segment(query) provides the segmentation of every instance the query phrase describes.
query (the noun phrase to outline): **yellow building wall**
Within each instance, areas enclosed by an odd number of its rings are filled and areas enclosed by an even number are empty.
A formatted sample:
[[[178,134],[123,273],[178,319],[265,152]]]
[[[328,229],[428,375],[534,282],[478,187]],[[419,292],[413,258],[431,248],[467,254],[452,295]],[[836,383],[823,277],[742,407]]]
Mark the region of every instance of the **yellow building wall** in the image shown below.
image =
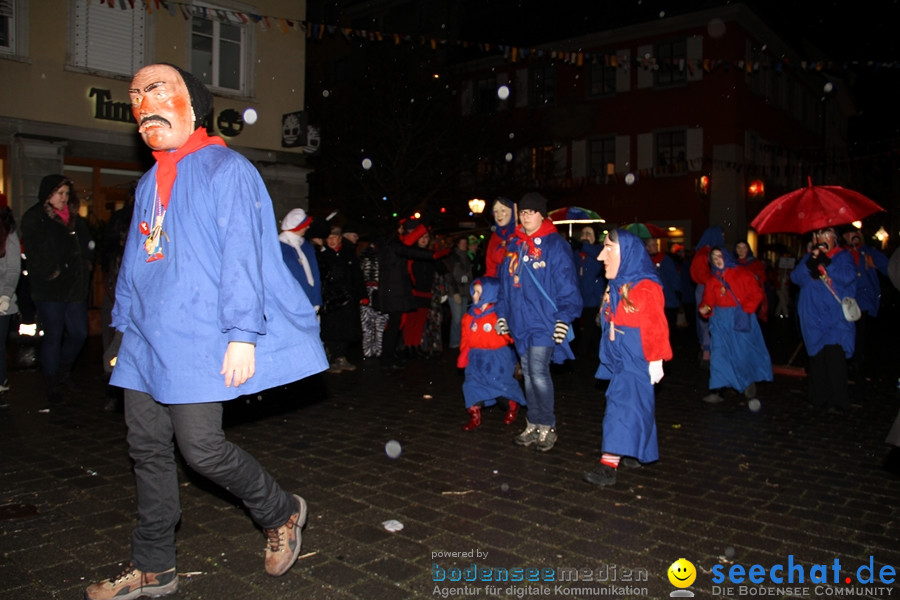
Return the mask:
[[[4,89],[0,95],[0,116],[18,119],[124,133],[135,129],[131,124],[93,118],[96,99],[89,96],[91,88],[109,89],[112,102],[128,102],[129,77],[115,78],[77,72],[66,68],[67,33],[70,29],[67,10],[54,10],[32,3],[28,12],[29,26],[29,44],[22,58],[0,59],[0,80]],[[243,131],[227,142],[244,147],[299,153],[303,150],[281,148],[281,119],[283,114],[304,110],[305,32],[297,26],[284,32],[279,19],[289,19],[296,23],[305,19],[306,0],[259,0],[250,11],[242,4],[234,9],[270,16],[268,29],[258,24],[248,26],[254,29],[256,51],[251,53],[254,63],[249,67],[253,97],[240,98],[215,96],[214,116],[229,107],[240,112],[251,106],[257,110],[260,119],[253,125],[245,125]],[[148,62],[171,62],[189,71],[190,47],[189,22],[178,12],[173,16],[163,9],[149,15],[151,24],[148,29],[155,41],[150,47]]]

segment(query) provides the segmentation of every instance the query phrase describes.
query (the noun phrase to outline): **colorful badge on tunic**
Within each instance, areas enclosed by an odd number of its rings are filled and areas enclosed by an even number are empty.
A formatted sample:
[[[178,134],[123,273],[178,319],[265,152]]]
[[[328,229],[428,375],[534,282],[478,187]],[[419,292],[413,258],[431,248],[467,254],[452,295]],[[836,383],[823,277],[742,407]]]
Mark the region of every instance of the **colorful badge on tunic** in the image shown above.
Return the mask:
[[[166,212],[166,209],[162,207],[160,199],[158,195],[154,204],[154,223],[152,227],[145,221],[140,222],[139,228],[142,234],[147,236],[144,242],[144,248],[148,255],[146,262],[153,262],[164,258],[161,245],[162,237],[168,237],[162,228]]]

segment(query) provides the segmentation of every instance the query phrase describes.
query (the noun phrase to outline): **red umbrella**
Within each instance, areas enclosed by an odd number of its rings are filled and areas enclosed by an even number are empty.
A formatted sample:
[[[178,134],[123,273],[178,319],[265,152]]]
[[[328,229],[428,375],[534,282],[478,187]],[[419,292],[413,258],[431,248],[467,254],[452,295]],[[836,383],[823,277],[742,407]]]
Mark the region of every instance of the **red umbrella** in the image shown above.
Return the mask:
[[[873,201],[859,193],[839,186],[814,186],[808,176],[808,186],[788,193],[775,199],[762,210],[750,224],[759,234],[776,233],[805,233],[828,227],[847,224],[885,210]]]

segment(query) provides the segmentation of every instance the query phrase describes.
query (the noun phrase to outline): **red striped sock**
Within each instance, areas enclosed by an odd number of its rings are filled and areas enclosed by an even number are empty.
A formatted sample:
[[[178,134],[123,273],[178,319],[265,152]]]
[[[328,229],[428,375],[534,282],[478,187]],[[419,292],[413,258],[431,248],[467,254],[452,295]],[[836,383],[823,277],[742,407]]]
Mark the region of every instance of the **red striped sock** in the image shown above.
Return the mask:
[[[603,453],[601,460],[600,459],[601,464],[604,464],[613,468],[617,470],[621,457],[618,455],[607,453]]]

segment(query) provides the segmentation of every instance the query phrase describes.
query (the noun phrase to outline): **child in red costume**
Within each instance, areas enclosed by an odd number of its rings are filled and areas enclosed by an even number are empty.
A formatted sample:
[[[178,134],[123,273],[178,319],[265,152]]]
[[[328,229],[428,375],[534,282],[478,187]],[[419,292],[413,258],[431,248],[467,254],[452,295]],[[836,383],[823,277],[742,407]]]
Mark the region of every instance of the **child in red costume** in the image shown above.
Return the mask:
[[[481,409],[499,402],[507,404],[504,423],[508,425],[514,422],[520,405],[525,405],[525,400],[522,391],[514,377],[516,355],[511,346],[513,340],[510,336],[497,333],[496,326],[497,316],[494,310],[499,291],[499,282],[492,278],[481,278],[473,281],[470,287],[472,302],[467,312],[462,318],[460,353],[456,366],[465,369],[465,380],[463,388],[466,409],[470,416],[469,422],[462,429],[469,432],[481,425]]]

